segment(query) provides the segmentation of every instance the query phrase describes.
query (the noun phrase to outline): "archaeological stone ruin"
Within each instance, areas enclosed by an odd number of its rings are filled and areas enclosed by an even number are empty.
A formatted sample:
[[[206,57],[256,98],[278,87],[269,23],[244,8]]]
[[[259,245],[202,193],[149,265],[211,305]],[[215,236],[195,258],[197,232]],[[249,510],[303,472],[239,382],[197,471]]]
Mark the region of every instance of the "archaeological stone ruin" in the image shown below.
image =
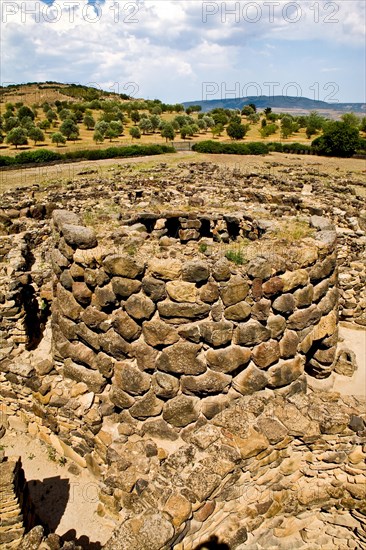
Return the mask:
[[[359,181],[343,182],[336,176],[324,187],[321,173],[308,167],[262,174],[221,168],[213,164],[187,162],[176,168],[163,165],[136,172],[131,164],[120,165],[107,176],[93,173],[77,175],[66,182],[56,180],[45,186],[20,187],[3,193],[0,214],[0,355],[1,431],[19,429],[44,442],[69,463],[90,471],[98,484],[98,515],[113,518],[117,527],[104,547],[109,550],[185,550],[221,547],[231,549],[366,548],[366,410],[363,396],[344,396],[314,387],[336,373],[351,377],[357,367],[351,351],[338,348],[339,320],[360,328],[366,327],[366,210],[357,190]],[[64,541],[41,525],[28,494],[18,489],[25,479],[20,461],[3,460],[0,464],[2,477],[0,543],[5,548],[79,548],[77,542]]]

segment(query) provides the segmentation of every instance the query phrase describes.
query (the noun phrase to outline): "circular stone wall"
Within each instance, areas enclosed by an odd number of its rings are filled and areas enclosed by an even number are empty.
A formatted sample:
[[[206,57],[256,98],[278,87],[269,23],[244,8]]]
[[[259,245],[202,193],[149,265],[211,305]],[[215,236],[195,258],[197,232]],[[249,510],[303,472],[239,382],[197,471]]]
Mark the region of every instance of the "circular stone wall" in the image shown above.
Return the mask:
[[[104,416],[125,411],[129,419],[146,422],[144,429],[151,434],[164,430],[173,437],[177,430],[197,421],[201,414],[209,419],[234,399],[269,387],[290,393],[305,391],[305,370],[316,376],[327,376],[332,371],[337,337],[337,301],[335,235],[330,229],[319,231],[287,248],[268,237],[247,247],[245,262],[235,249],[224,252],[221,242],[207,254],[207,246],[193,242],[183,244],[176,241],[176,247],[157,247],[149,258],[151,243],[129,253],[123,249],[123,238],[118,249],[112,242],[99,244],[92,230],[80,225],[75,215],[65,211],[55,211],[53,217],[59,236],[53,257],[55,276],[55,296],[52,309],[52,328],[55,359],[61,362],[63,378],[85,384],[100,406],[95,408],[95,425],[101,424]],[[199,227],[201,222],[191,214],[188,219],[178,218],[181,224]],[[154,221],[150,228],[170,226],[166,218]]]

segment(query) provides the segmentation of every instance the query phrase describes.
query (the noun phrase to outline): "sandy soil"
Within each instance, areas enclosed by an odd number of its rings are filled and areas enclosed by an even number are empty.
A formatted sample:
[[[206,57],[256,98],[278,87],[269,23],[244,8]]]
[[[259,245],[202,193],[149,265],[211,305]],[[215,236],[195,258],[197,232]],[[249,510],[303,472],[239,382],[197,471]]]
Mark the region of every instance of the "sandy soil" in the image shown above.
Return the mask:
[[[85,548],[96,550],[106,543],[116,526],[111,520],[99,517],[96,513],[98,502],[98,484],[87,469],[82,469],[78,475],[74,475],[68,470],[70,462],[62,466],[59,461],[59,457],[50,453],[46,445],[24,433],[7,431],[0,443],[8,457],[21,457],[31,496],[40,519],[50,526],[52,532],[65,536],[65,540],[78,538],[78,543]]]
[[[356,355],[357,365],[358,367],[354,374],[351,378],[334,373],[334,379],[333,390],[345,395],[361,395],[366,397],[366,330],[347,328],[344,326],[340,326],[340,335],[344,340],[341,347],[345,346],[352,350]]]
[[[366,398],[366,330],[352,328],[349,324],[345,326],[340,325],[339,334],[342,340],[338,345],[340,349],[346,347],[355,352],[357,364],[357,369],[352,377],[343,376],[334,372],[328,378],[320,380],[315,379],[308,376],[308,387],[315,390],[334,391],[338,392],[342,395],[352,395]]]

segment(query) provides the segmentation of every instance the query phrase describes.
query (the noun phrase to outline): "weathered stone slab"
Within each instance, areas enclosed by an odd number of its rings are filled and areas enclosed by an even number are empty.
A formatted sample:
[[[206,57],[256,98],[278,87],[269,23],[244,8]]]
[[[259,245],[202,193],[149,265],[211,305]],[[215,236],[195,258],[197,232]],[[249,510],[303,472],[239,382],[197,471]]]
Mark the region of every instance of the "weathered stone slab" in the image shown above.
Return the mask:
[[[230,264],[226,258],[220,258],[216,263],[213,268],[212,273],[213,276],[216,281],[225,281],[229,279],[230,279],[231,274],[230,269]]]
[[[75,363],[70,359],[66,359],[64,363],[64,375],[78,382],[84,382],[87,386],[89,390],[95,393],[101,393],[107,382],[103,376],[101,375],[99,371],[89,369],[81,365]]]
[[[215,322],[213,321],[208,321],[200,323],[200,329],[201,335],[204,341],[211,345],[215,347],[219,347],[224,345],[231,341],[233,333],[233,323],[226,321]]]
[[[288,385],[299,377],[304,371],[304,364],[305,360],[303,356],[298,356],[293,359],[285,360],[280,360],[278,364],[268,369],[268,383],[269,387],[280,387]]]
[[[177,302],[195,303],[197,299],[197,289],[195,284],[191,282],[180,281],[176,280],[177,281],[170,281],[166,283],[166,289],[168,294],[171,299]]]
[[[65,240],[67,244],[75,248],[86,249],[91,249],[96,247],[98,243],[94,230],[80,225],[76,225],[63,223],[61,229]]]
[[[319,320],[321,316],[321,312],[319,310],[316,305],[313,305],[308,308],[296,311],[288,318],[288,328],[297,330],[301,330],[312,325],[316,324]]]
[[[247,282],[243,277],[239,276],[233,276],[228,283],[224,284],[220,287],[220,294],[223,302],[225,306],[230,306],[235,304],[245,299],[248,294],[249,290],[249,286]]]
[[[147,374],[141,371],[129,361],[123,361],[119,362],[116,362],[114,366],[114,385],[133,396],[142,395],[150,389],[151,383],[151,377]]]
[[[248,346],[258,344],[269,339],[271,334],[269,329],[265,327],[258,321],[254,320],[251,320],[245,323],[240,323],[234,332],[233,343]]]
[[[112,319],[112,325],[116,332],[128,341],[136,340],[140,336],[141,332],[141,328],[125,311],[121,310],[117,310],[113,312]]]
[[[88,287],[85,283],[86,282],[77,281],[72,283],[72,291],[73,295],[77,301],[85,307],[85,306],[90,304],[92,293]]]
[[[146,319],[150,319],[153,314],[155,310],[155,305],[153,301],[142,293],[138,294],[135,294],[129,297],[125,303],[125,308],[128,314],[135,319],[140,320]]]
[[[111,321],[109,317],[106,313],[99,310],[94,307],[90,306],[82,312],[81,318],[87,326],[93,329],[96,329],[104,331],[111,327]]]
[[[115,254],[105,257],[103,262],[103,266],[106,272],[111,275],[134,279],[140,275],[141,275],[144,269],[144,264],[128,255],[122,255]]]
[[[285,333],[281,339],[280,344],[280,352],[282,358],[287,358],[294,357],[296,353],[299,342],[299,338],[296,332],[290,330],[286,330]]]
[[[158,397],[167,398],[169,399],[176,396],[179,390],[180,385],[177,378],[166,373],[160,372],[155,372],[152,378],[152,386],[155,393]]]
[[[183,281],[195,282],[199,282],[206,281],[210,275],[210,271],[207,262],[200,260],[192,260],[185,263],[182,268],[182,277]]]
[[[267,328],[270,330],[272,338],[276,338],[283,334],[286,328],[286,320],[283,316],[279,315],[271,315],[268,317],[267,324]]]
[[[118,297],[127,298],[132,295],[140,291],[141,287],[141,282],[137,280],[131,279],[124,277],[113,277],[112,282],[112,287],[113,291]]]
[[[283,283],[283,292],[287,292],[291,290],[300,286],[304,286],[308,284],[309,280],[309,276],[308,272],[304,269],[300,269],[293,271],[287,271],[283,274],[279,276]]]
[[[156,363],[159,370],[170,373],[181,374],[190,374],[197,375],[205,372],[206,366],[198,356],[202,346],[192,343],[182,341],[165,348],[160,355]]]
[[[111,307],[116,305],[117,301],[116,296],[113,291],[112,284],[110,283],[104,286],[96,288],[93,295],[91,304],[98,309],[107,308]]]
[[[155,258],[150,260],[148,265],[149,269],[153,276],[159,279],[168,280],[174,280],[179,278],[181,274],[182,270],[182,264],[180,260],[174,259],[159,259]]]
[[[272,272],[272,268],[270,263],[269,263],[268,259],[260,257],[256,257],[249,262],[247,268],[247,272],[250,277],[254,279],[254,278],[267,279],[271,276]]]
[[[240,301],[234,305],[225,308],[224,313],[225,318],[229,320],[238,321],[243,321],[247,319],[250,315],[251,311],[251,307],[248,303],[244,301]]]
[[[166,402],[163,408],[163,418],[170,424],[177,427],[183,427],[197,420],[200,411],[199,402],[199,398],[182,395],[180,395]]]
[[[273,303],[273,307],[274,311],[282,313],[291,313],[294,311],[296,304],[295,305],[295,300],[293,295],[288,293],[285,293],[276,298]]]
[[[243,395],[248,395],[260,390],[264,388],[267,384],[268,380],[266,374],[255,366],[254,363],[250,363],[248,367],[239,374],[233,379],[232,387]]]
[[[142,281],[142,287],[145,294],[151,298],[155,302],[162,300],[166,298],[166,292],[165,283],[160,280],[150,276],[145,276]]]
[[[207,283],[201,287],[199,292],[200,300],[206,303],[213,303],[217,301],[219,297],[219,289],[217,283],[213,282],[209,282]]]
[[[124,359],[131,349],[131,345],[125,340],[116,332],[112,328],[105,333],[101,339],[100,344],[102,349],[108,354],[117,359]]]
[[[52,213],[52,219],[54,223],[57,228],[63,228],[61,227],[65,224],[69,224],[78,225],[80,224],[80,219],[78,215],[71,211],[62,209],[55,209]]]
[[[212,370],[219,372],[228,373],[236,370],[240,367],[242,367],[249,362],[251,354],[251,350],[241,346],[234,345],[221,349],[216,350],[210,349],[206,352],[206,359],[209,366]]]
[[[174,534],[174,528],[171,522],[162,515],[154,510],[148,510],[138,518],[133,518],[123,523],[112,536],[105,546],[105,550],[159,550],[163,548],[169,547],[169,542],[172,538]]]
[[[174,328],[162,321],[154,318],[153,320],[149,321],[145,321],[142,326],[143,334],[146,343],[154,347],[166,346],[171,345],[178,341],[179,337],[177,332]]]
[[[181,380],[181,385],[183,393],[193,394],[202,396],[220,393],[229,385],[232,377],[220,372],[215,372],[208,369],[205,373],[197,376],[183,376]]]
[[[158,311],[162,317],[173,318],[201,319],[207,316],[208,312],[210,311],[210,307],[208,304],[204,304],[178,303],[167,300],[158,303]]]
[[[57,301],[60,308],[64,316],[69,318],[75,321],[78,320],[83,310],[81,306],[77,302],[71,293],[62,287],[62,285],[58,283],[57,288]]]
[[[255,364],[260,368],[265,368],[274,363],[280,358],[280,350],[279,343],[275,340],[269,340],[258,345],[253,348],[252,354],[252,358]]]
[[[283,281],[277,276],[275,276],[266,281],[262,284],[262,288],[263,292],[266,297],[270,297],[279,293],[282,292],[284,285]]]

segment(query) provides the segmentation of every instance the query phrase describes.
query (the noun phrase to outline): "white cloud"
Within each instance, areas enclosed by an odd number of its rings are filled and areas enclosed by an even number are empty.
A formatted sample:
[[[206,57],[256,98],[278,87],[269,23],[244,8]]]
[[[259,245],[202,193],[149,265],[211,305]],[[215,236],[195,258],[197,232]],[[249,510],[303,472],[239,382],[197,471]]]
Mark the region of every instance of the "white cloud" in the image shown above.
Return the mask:
[[[208,2],[196,0],[129,0],[100,2],[96,10],[85,0],[55,0],[51,7],[38,0],[3,0],[1,4],[2,28],[2,81],[24,82],[44,79],[80,82],[97,82],[104,86],[118,83],[120,89],[132,82],[138,83],[140,94],[166,98],[169,89],[169,100],[187,99],[191,89],[195,99],[199,82],[207,80],[229,80],[236,77],[240,69],[247,79],[256,80],[249,73],[254,68],[261,69],[250,56],[260,56],[261,60],[276,64],[278,52],[277,41],[288,41],[289,52],[311,41],[322,43],[322,55],[339,44],[346,48],[361,48],[364,44],[365,3],[360,0],[330,2],[326,0],[290,2],[286,0],[269,1],[257,0],[258,11],[245,7],[254,2]],[[236,14],[229,13],[237,4],[240,8]],[[329,65],[334,67],[334,59],[330,59]],[[261,48],[257,47],[258,41],[262,41]],[[323,72],[332,70],[326,67]]]

